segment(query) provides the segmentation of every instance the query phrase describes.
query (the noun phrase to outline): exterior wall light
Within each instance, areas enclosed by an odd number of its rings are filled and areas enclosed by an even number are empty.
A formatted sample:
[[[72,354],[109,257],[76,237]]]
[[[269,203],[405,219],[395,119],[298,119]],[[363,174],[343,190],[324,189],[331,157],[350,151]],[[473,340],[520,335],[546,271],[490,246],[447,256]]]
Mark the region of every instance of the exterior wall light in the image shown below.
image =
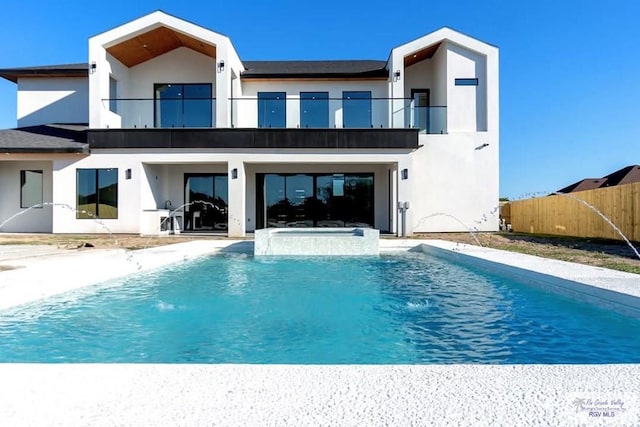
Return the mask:
[[[91,74],[95,73],[97,66],[96,62],[94,61],[90,63],[89,70],[90,74]]]
[[[224,72],[225,64],[224,60],[220,60],[218,63],[218,73]]]
[[[125,178],[126,180],[130,180],[132,176],[132,172],[131,169],[126,169],[125,172]]]
[[[233,179],[237,179],[238,177],[238,170],[237,168],[233,168],[231,171],[231,178]]]
[[[408,179],[408,170],[409,169],[405,168],[401,170],[401,179],[404,180]]]
[[[398,81],[399,80],[401,75],[401,71],[400,70],[396,70],[393,74],[393,79],[394,81]]]

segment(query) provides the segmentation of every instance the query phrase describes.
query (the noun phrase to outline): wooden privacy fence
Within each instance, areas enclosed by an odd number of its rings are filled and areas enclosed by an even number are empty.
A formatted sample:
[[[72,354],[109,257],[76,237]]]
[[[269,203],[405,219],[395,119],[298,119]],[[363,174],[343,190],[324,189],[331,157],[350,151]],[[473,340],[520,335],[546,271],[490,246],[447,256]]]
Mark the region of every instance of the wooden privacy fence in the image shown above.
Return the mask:
[[[555,195],[509,202],[508,208],[502,210],[505,219],[512,224],[513,231],[517,232],[582,237],[605,238],[622,240],[619,234],[603,219],[596,213],[583,204],[573,198],[581,199],[598,209],[616,225],[629,240],[640,242],[640,183],[634,183],[604,188],[570,193],[566,196]]]

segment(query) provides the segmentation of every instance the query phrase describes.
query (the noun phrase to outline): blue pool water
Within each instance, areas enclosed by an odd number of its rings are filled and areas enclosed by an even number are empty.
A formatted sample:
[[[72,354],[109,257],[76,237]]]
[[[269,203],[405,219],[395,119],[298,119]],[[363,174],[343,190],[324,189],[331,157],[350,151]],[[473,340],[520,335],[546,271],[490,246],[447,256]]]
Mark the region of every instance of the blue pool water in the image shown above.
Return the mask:
[[[435,363],[640,363],[640,321],[558,296],[501,277],[418,253],[358,258],[255,258],[242,254],[220,255],[70,293],[39,303],[0,312],[0,362],[146,362],[175,363],[416,364]]]

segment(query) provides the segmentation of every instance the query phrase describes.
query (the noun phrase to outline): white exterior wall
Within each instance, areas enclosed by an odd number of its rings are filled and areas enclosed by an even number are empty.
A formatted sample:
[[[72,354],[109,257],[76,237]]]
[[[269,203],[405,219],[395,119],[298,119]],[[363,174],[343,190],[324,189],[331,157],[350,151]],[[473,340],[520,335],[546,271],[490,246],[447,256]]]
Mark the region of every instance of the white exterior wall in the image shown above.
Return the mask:
[[[166,200],[171,200],[174,209],[184,202],[184,173],[228,173],[233,168],[239,168],[239,178],[235,180],[229,179],[229,234],[235,236],[244,235],[245,231],[255,229],[255,174],[262,172],[286,173],[331,172],[374,172],[376,228],[389,229],[389,187],[388,170],[400,162],[408,161],[408,155],[372,150],[356,152],[352,150],[265,150],[259,153],[245,150],[227,150],[223,152],[208,150],[176,150],[166,154],[160,150],[94,150],[91,156],[78,160],[55,160],[53,166],[53,200],[76,207],[76,169],[118,168],[118,218],[101,220],[112,233],[138,233],[140,229],[140,215],[143,210],[163,209]],[[104,233],[104,229],[100,224],[89,219],[76,219],[76,213],[63,208],[54,208],[53,233]],[[129,180],[125,180],[125,170],[131,168],[133,177]]]
[[[128,69],[128,77],[118,81],[118,98],[137,99],[118,102],[118,114],[122,119],[122,128],[134,128],[154,127],[154,84],[161,83],[207,83],[212,85],[212,98],[215,98],[216,84],[216,60],[187,48],[182,47]],[[212,127],[216,126],[215,105],[212,105]],[[108,102],[104,107],[108,110]]]
[[[496,208],[498,204],[498,146],[495,134],[481,133],[451,133],[447,135],[420,135],[421,148],[412,154],[412,165],[409,176],[414,190],[412,206],[410,210],[413,232],[444,232],[465,231],[476,228],[480,231],[495,231],[498,227],[498,217]],[[491,144],[480,150],[475,149],[485,143]]]
[[[447,106],[448,85],[447,84],[447,57],[446,42],[438,49],[432,58],[433,66],[432,65],[434,87],[439,89],[433,91],[431,102],[433,106]]]
[[[435,91],[433,75],[433,60],[424,60],[406,68],[405,71],[405,80],[404,97],[410,99],[411,99],[411,89],[430,89],[430,96],[433,97]]]
[[[0,210],[0,223],[17,213],[27,211],[9,222],[0,229],[1,232],[39,232],[48,233],[52,232],[52,207],[28,209],[20,207],[21,201],[20,170],[43,170],[43,189],[42,202],[52,202],[52,161],[32,161],[0,161],[0,193],[1,197]]]
[[[258,92],[286,92],[287,97],[286,110],[287,128],[295,128],[300,126],[300,92],[329,92],[329,127],[343,128],[342,104],[343,92],[348,91],[371,91],[371,98],[386,98],[384,99],[372,99],[372,124],[374,128],[389,127],[389,104],[387,98],[388,85],[386,81],[334,81],[328,82],[264,81],[256,82],[250,80],[242,82],[242,97],[247,98],[234,101],[236,108],[234,112],[235,127],[244,128],[255,128],[258,124],[258,111],[257,100]]]
[[[118,218],[101,220],[111,233],[139,233],[139,214],[144,209],[142,202],[141,182],[140,178],[143,172],[142,164],[135,158],[117,153],[104,154],[95,149],[91,156],[76,161],[70,160],[57,160],[53,162],[53,198],[55,202],[67,204],[75,208],[77,204],[77,196],[76,169],[99,169],[118,168]],[[54,207],[53,233],[105,233],[106,231],[99,223],[91,219],[76,219],[76,213],[60,207]],[[132,169],[132,179],[126,181],[125,176],[126,169]]]
[[[464,41],[476,50],[460,47],[461,40],[444,43],[434,56],[434,81],[446,81],[445,102],[441,104],[439,91],[431,104],[447,106],[448,134],[440,135],[419,135],[421,148],[412,154],[412,167],[415,172],[410,177],[414,191],[412,221],[414,232],[446,232],[472,230],[493,231],[498,230],[499,168],[499,158],[498,53],[497,49],[467,37]],[[479,86],[455,86],[455,78],[478,78]]]
[[[450,132],[470,132],[487,130],[487,101],[486,57],[452,43],[447,43],[447,84],[448,126]],[[455,78],[478,78],[478,86],[455,86]]]
[[[89,118],[88,105],[88,78],[77,77],[79,78],[18,78],[17,108],[17,126],[22,127],[56,123],[87,123]]]

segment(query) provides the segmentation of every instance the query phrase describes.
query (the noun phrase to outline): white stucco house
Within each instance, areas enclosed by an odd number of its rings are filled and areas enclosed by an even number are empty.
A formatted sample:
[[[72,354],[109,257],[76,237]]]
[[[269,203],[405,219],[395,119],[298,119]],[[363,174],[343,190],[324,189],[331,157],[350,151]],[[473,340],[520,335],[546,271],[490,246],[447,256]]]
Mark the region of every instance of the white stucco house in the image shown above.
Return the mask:
[[[0,232],[94,233],[106,230],[91,217],[96,216],[114,233],[158,234],[163,217],[175,216],[174,226],[185,232],[218,232],[237,237],[264,227],[320,227],[369,226],[391,233],[466,231],[469,227],[484,231],[497,231],[499,127],[498,48],[445,27],[390,50],[388,59],[343,61],[244,61],[228,37],[162,12],[157,11],[90,38],[88,62],[80,64],[1,69],[0,76],[17,83],[17,129],[0,130],[0,223],[18,212],[29,210],[1,227]]]

